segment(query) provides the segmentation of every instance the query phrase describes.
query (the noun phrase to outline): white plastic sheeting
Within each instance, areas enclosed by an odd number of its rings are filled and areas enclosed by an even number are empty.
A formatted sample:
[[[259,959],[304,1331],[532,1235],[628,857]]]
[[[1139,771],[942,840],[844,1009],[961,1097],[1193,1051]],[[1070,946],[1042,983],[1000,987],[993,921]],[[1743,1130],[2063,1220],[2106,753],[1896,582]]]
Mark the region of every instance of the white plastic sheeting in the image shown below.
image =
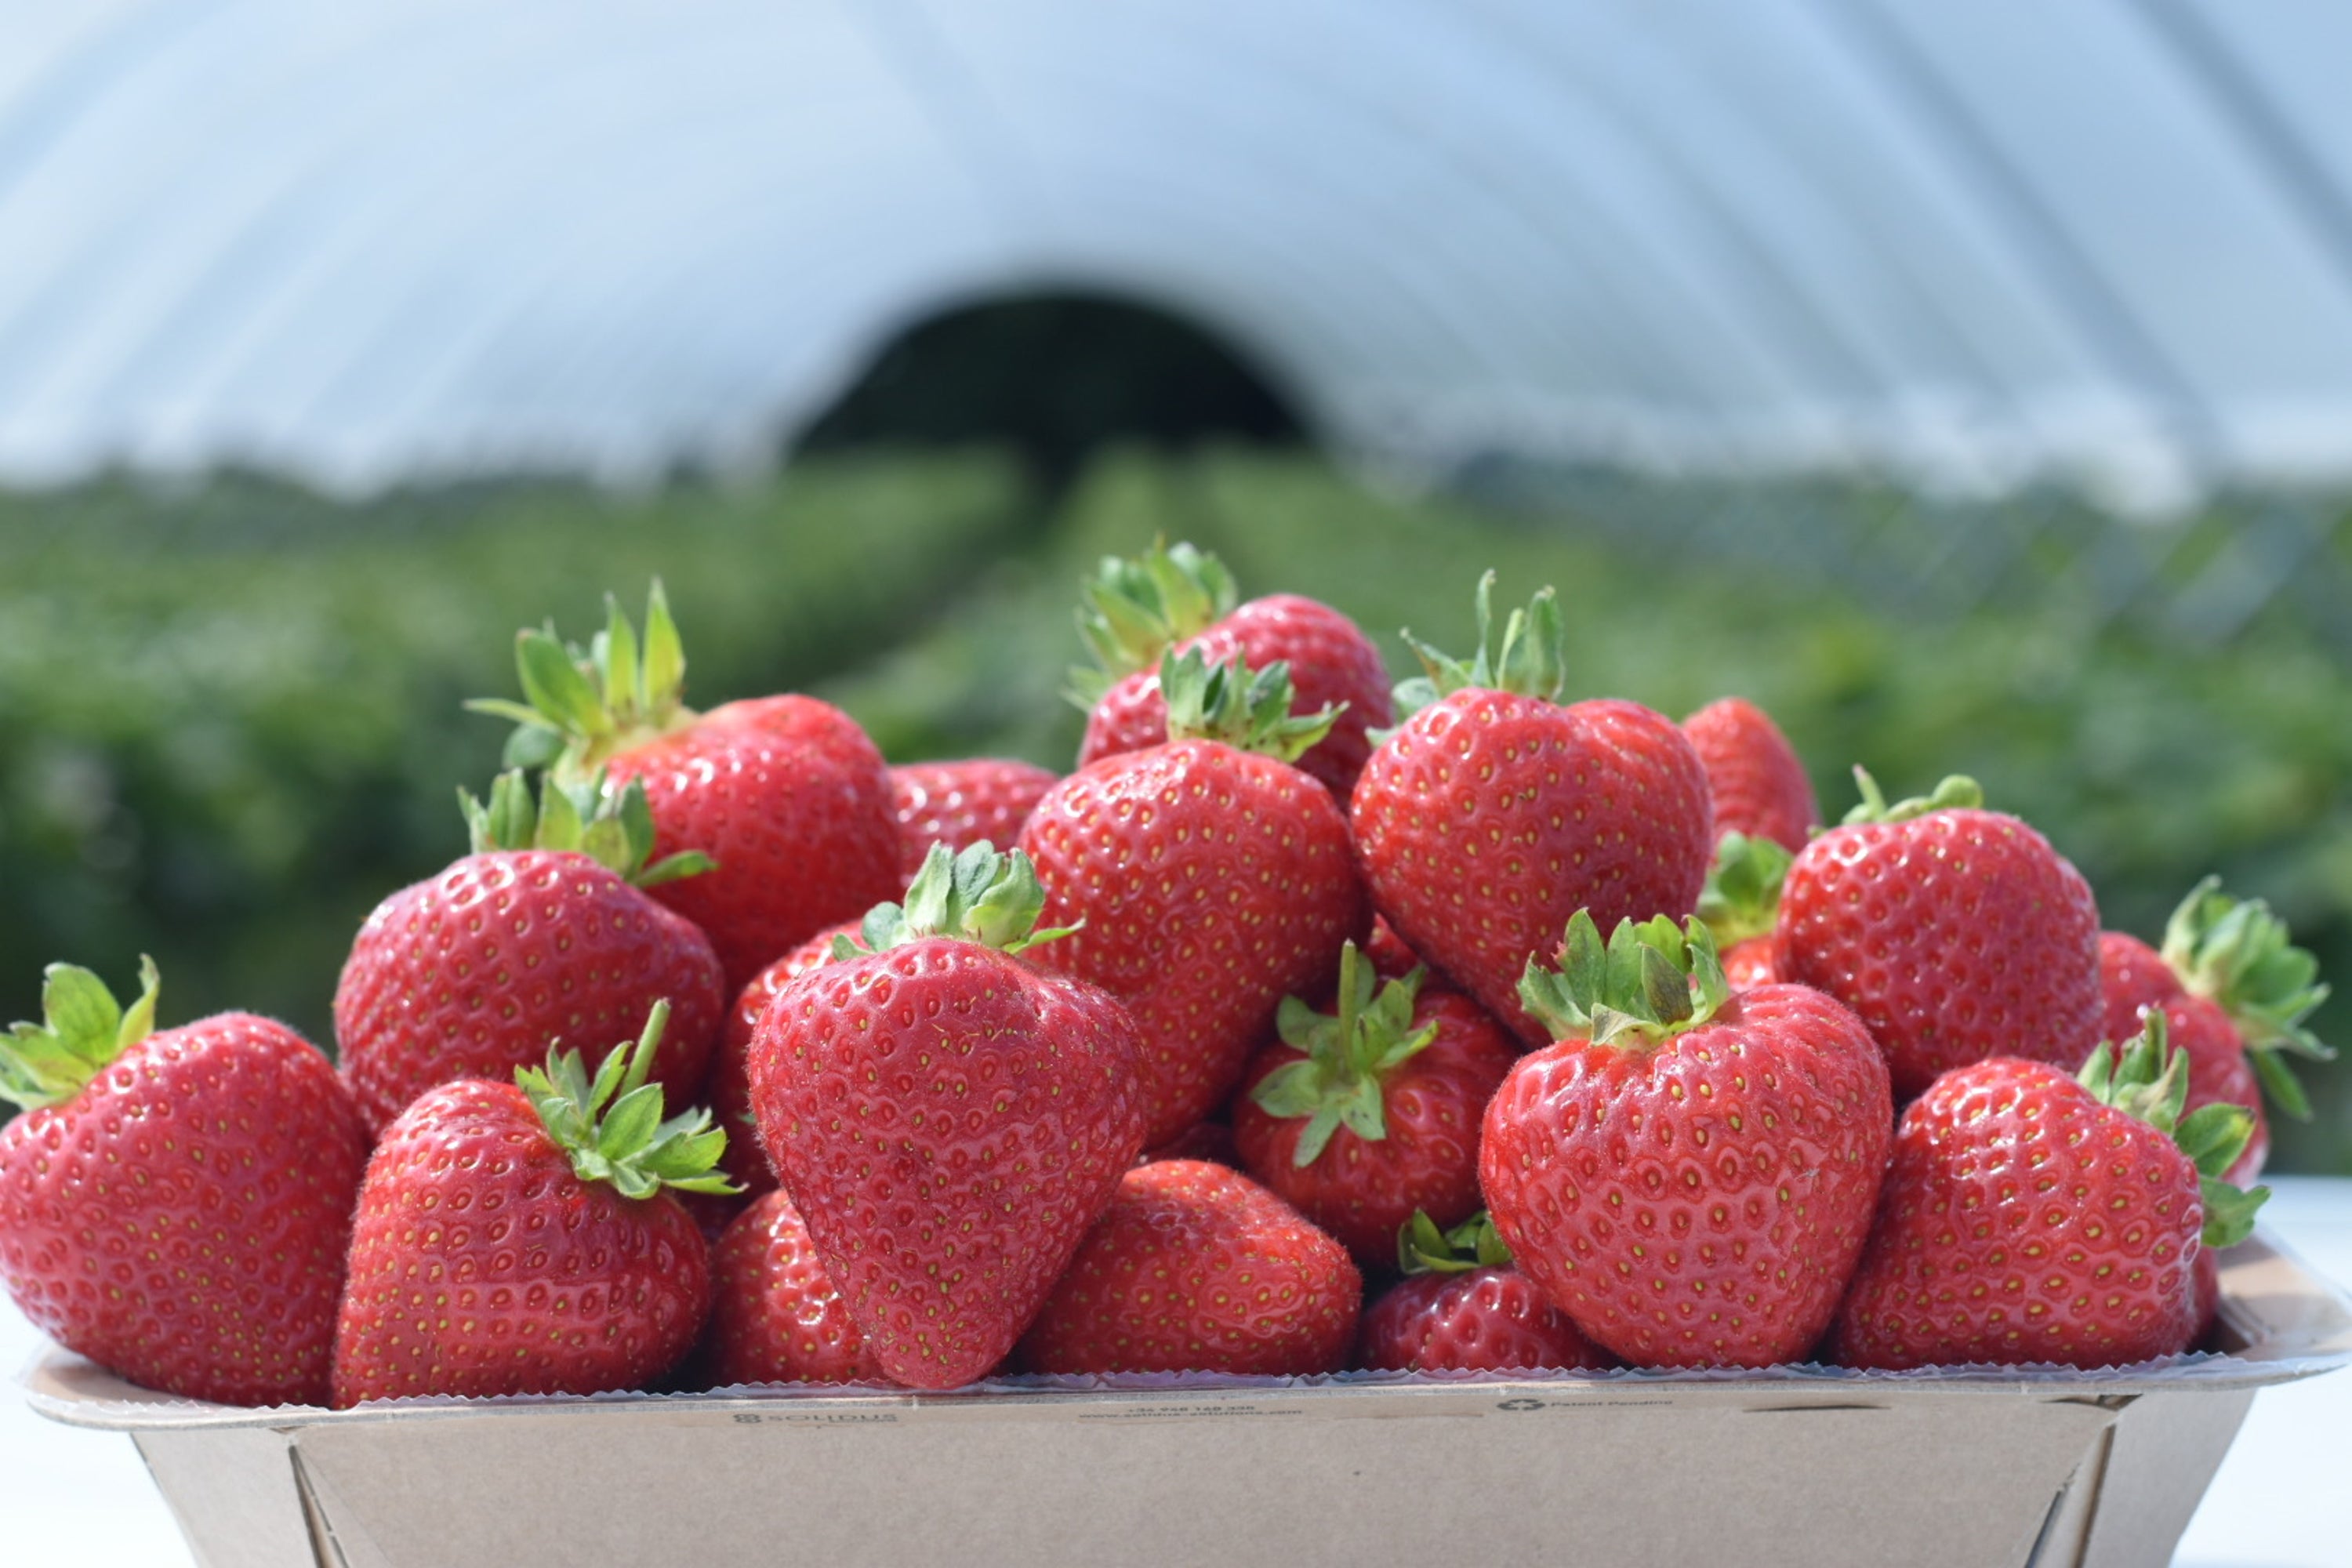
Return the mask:
[[[182,467],[230,458],[289,465],[336,483],[528,462],[643,472],[679,456],[755,461],[835,396],[890,333],[942,307],[1044,286],[1106,289],[1172,309],[1231,337],[1340,446],[1418,466],[1498,454],[1731,470],[1868,464],[1973,487],[2056,470],[2147,500],[2223,479],[2325,479],[2352,473],[2352,14],[2324,0],[0,0],[0,476],[42,479],[115,459]]]

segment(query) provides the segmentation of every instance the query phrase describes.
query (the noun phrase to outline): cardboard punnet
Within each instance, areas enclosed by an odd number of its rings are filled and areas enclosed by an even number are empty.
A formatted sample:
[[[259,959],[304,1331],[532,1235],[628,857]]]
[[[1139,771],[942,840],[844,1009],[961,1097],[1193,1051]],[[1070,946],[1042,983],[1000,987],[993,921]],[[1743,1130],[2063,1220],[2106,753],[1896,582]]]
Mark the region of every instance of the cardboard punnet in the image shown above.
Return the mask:
[[[2125,1568],[2165,1563],[2258,1390],[2352,1361],[2352,1304],[2261,1236],[2225,1258],[2222,1353],[2105,1373],[1976,1368],[1892,1374],[1796,1367],[1764,1373],[1252,1380],[1028,1380],[944,1395],[757,1388],[719,1394],[392,1403],[347,1411],[206,1405],[150,1394],[64,1352],[45,1354],[25,1374],[32,1406],[61,1423],[129,1432],[207,1568],[362,1568],[626,1561],[839,1564],[1356,1564],[1445,1560],[1470,1547],[1492,1563],[2006,1565]]]

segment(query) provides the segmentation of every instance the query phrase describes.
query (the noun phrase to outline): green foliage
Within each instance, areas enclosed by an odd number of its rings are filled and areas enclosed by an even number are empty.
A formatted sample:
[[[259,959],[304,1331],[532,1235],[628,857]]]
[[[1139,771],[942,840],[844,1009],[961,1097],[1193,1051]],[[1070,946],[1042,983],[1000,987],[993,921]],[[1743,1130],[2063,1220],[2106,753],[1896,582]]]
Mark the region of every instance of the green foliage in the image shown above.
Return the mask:
[[[1855,763],[1901,795],[1963,771],[2000,807],[2032,821],[2092,879],[2106,924],[2155,940],[2185,892],[2209,871],[2286,920],[2337,992],[2304,1023],[2326,1041],[2352,1035],[2352,741],[2346,658],[2292,595],[2212,645],[2113,614],[2088,569],[2113,557],[2088,520],[2031,534],[2034,591],[1997,594],[1964,615],[1908,606],[1799,561],[1782,571],[1733,537],[1792,516],[1879,510],[1885,491],[1753,485],[1704,526],[1662,530],[1630,548],[1622,526],[1574,510],[1380,493],[1299,457],[1214,453],[1180,459],[1119,454],[1095,462],[1049,520],[1005,466],[980,460],[812,460],[777,482],[733,489],[685,481],[632,498],[550,481],[418,489],[355,507],[240,476],[172,493],[118,480],[0,500],[0,1017],[36,1016],[42,965],[60,958],[116,973],[150,951],[174,974],[171,1023],[232,1004],[285,1016],[324,1041],[327,1001],[352,930],[374,901],[464,850],[449,793],[495,772],[502,726],[458,710],[464,697],[514,690],[515,629],[549,620],[576,637],[608,590],[631,601],[660,574],[690,654],[693,705],[800,686],[847,705],[894,758],[1003,753],[1067,767],[1083,723],[1061,695],[1078,643],[1070,613],[1100,560],[1182,540],[1218,554],[1246,597],[1289,589],[1330,601],[1375,634],[1397,675],[1417,668],[1397,629],[1455,648],[1478,640],[1468,580],[1491,566],[1504,583],[1558,584],[1567,697],[1631,696],[1678,716],[1735,691],[1766,707],[1806,759],[1832,819],[1853,801]],[[2308,1071],[2315,1121],[2274,1127],[2280,1168],[2352,1170],[2352,1073],[2336,1062]],[[1975,550],[2024,534],[2005,513],[1946,515],[1916,501],[1874,525],[1873,546],[1970,566]],[[2258,500],[2183,524],[2190,544],[2269,515]],[[1653,486],[1658,516],[1697,507],[1693,487]],[[2183,544],[2164,570],[2195,566]]]

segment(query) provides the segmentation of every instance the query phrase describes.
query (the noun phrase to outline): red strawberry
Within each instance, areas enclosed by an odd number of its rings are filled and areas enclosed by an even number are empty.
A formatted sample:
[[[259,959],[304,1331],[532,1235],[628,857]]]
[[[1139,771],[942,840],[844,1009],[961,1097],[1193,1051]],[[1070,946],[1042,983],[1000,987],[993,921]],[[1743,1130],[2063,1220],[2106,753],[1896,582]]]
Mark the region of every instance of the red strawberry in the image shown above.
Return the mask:
[[[1716,940],[1725,977],[1735,991],[1779,981],[1773,957],[1781,889],[1792,857],[1790,851],[1769,837],[1749,836],[1735,829],[1723,832],[1696,910]]]
[[[1488,1106],[1480,1170],[1490,1213],[1520,1267],[1591,1340],[1633,1363],[1655,1366],[1760,1366],[1802,1358],[1829,1324],[1861,1245],[1885,1167],[1893,1111],[1883,1058],[1856,1017],[1822,993],[1788,984],[1729,994],[1703,923],[1621,922],[1604,952],[1592,920],[1580,911],[1570,924],[1562,973],[1529,967],[1528,1005],[1559,1031],[1559,1042],[1520,1059]]]
[[[1685,720],[1681,727],[1703,763],[1710,787],[1717,836],[1732,831],[1773,841],[1792,854],[1803,848],[1812,829],[1821,825],[1817,801],[1808,774],[1783,734],[1763,710],[1742,699],[1730,696],[1706,706]]]
[[[2187,1349],[2200,1328],[2195,1274],[2200,1249],[2242,1240],[2265,1192],[2244,1193],[2211,1178],[2233,1161],[2250,1123],[2242,1108],[2215,1106],[2185,1117],[2187,1061],[2175,1051],[2159,1075],[2163,1029],[2157,1014],[2117,1066],[2112,1047],[2099,1046],[2078,1080],[2042,1062],[2002,1057],[1948,1071],[1904,1112],[1881,1207],[1838,1322],[1837,1356],[1849,1365],[1901,1368],[1932,1364],[2057,1363],[2095,1369],[2171,1354]]]
[[[896,815],[900,829],[900,887],[919,873],[930,846],[940,843],[956,851],[980,841],[1006,846],[1015,841],[1033,807],[1058,778],[1050,771],[1025,762],[996,758],[904,764],[889,769]]]
[[[1376,916],[1363,951],[1377,975],[1385,980],[1398,979],[1423,966],[1423,959],[1407,945],[1384,919]]]
[[[1513,616],[1490,658],[1492,573],[1478,586],[1481,650],[1468,666],[1421,648],[1430,679],[1399,687],[1400,707],[1417,708],[1376,751],[1352,799],[1351,820],[1373,904],[1410,945],[1531,1046],[1546,1043],[1544,1028],[1520,1006],[1518,981],[1530,958],[1550,958],[1570,913],[1586,907],[1601,921],[1689,914],[1700,893],[1715,841],[1706,774],[1690,745],[1672,721],[1635,703],[1602,699],[1561,707],[1560,625],[1551,589]]]
[[[959,1387],[989,1373],[1010,1351],[1143,1144],[1133,1026],[1117,1003],[1096,988],[1036,970],[1013,954],[1063,932],[1032,932],[1044,898],[1027,861],[979,845],[953,857],[939,847],[900,905],[879,906],[864,923],[866,947],[788,981],[761,1020],[749,1062],[762,1141],[856,1325],[888,1378],[917,1388]]]
[[[1486,1103],[1517,1056],[1516,1042],[1467,998],[1441,988],[1422,989],[1422,971],[1375,990],[1371,966],[1350,943],[1343,951],[1336,1016],[1320,1014],[1294,997],[1280,1006],[1277,1038],[1252,1058],[1234,1106],[1234,1139],[1244,1169],[1346,1246],[1360,1262],[1379,1267],[1395,1256],[1399,1226],[1423,1209],[1440,1226],[1459,1225],[1478,1208],[1477,1131]]]
[[[1360,1310],[1361,1278],[1344,1247],[1251,1179],[1219,1164],[1174,1159],[1139,1166],[1126,1173],[1109,1207],[1087,1237],[1023,1342],[1024,1363],[1037,1373],[1087,1373],[1197,1371],[1247,1374],[1307,1374],[1338,1370],[1347,1363]]]
[[[1864,803],[1796,856],[1783,886],[1774,962],[1780,979],[1825,990],[1858,1013],[1886,1055],[1898,1102],[1916,1097],[1942,1071],[1999,1055],[2077,1064],[2096,1042],[2102,1021],[2097,951],[2098,916],[2088,884],[2038,833],[2016,817],[1980,809],[1982,795],[1971,779],[1949,777],[1931,797],[1887,805],[1869,774],[1857,768]]]
[[[1586,1339],[1510,1261],[1510,1255],[1484,1213],[1447,1234],[1424,1214],[1417,1214],[1399,1234],[1399,1257],[1407,1275],[1364,1310],[1355,1364],[1370,1371],[1603,1370],[1616,1364],[1613,1358]]]
[[[804,1223],[784,1193],[772,1190],[736,1218],[712,1249],[713,1302],[706,1341],[708,1376],[716,1387],[737,1384],[882,1382],[884,1374],[824,1270]]]
[[[528,704],[491,700],[467,704],[521,724],[508,751],[510,762],[552,764],[559,777],[571,784],[606,769],[614,781],[644,784],[656,833],[655,854],[700,850],[717,863],[708,874],[662,886],[656,896],[706,931],[724,966],[729,987],[740,988],[770,962],[823,928],[854,918],[900,891],[899,837],[887,769],[871,741],[847,714],[811,697],[786,695],[736,701],[698,715],[680,703],[686,661],[658,582],[648,605],[643,653],[630,623],[608,599],[608,626],[588,650],[568,649],[550,633],[526,630],[518,639],[518,663]]]
[[[1191,654],[1162,662],[1176,741],[1095,763],[1057,784],[1034,811],[1021,840],[1046,889],[1046,921],[1079,929],[1039,956],[1043,964],[1103,986],[1132,1013],[1143,1045],[1142,1088],[1149,1145],[1166,1142],[1223,1104],[1286,995],[1321,983],[1367,919],[1344,819],[1328,794],[1286,761],[1319,734],[1329,718],[1293,719],[1286,670],[1278,664],[1252,675],[1234,665],[1209,667]]]
[[[691,1216],[664,1188],[725,1193],[728,1184],[712,1171],[724,1138],[699,1110],[662,1121],[659,1089],[646,1081],[667,1012],[656,1003],[635,1046],[608,1052],[592,1084],[579,1052],[549,1050],[545,1069],[519,1068],[510,1084],[472,1079],[444,1085],[415,1100],[383,1133],[360,1191],[347,1287],[336,1327],[333,1379],[336,1405],[403,1396],[574,1393],[639,1387],[671,1368],[695,1342],[709,1304],[708,1247]]]
[[[764,968],[741,990],[727,1019],[705,1092],[716,1121],[730,1140],[720,1165],[729,1177],[754,1196],[776,1188],[776,1177],[760,1143],[750,1084],[749,1056],[760,1020],[775,996],[792,978],[834,958],[836,938],[855,938],[862,929],[858,922],[846,922],[825,930]]]
[[[2270,1144],[2263,1094],[2297,1120],[2309,1120],[2310,1105],[2286,1058],[2291,1054],[2325,1061],[2335,1054],[2303,1026],[2303,1020],[2327,994],[2311,953],[2293,946],[2287,929],[2261,900],[2241,900],[2220,891],[2217,879],[2206,878],[2179,905],[2168,922],[2161,953],[2123,932],[2103,932],[2098,945],[2106,1038],[2120,1041],[2138,1032],[2140,1009],[2154,1005],[2164,1011],[2173,1044],[2189,1053],[2189,1110],[2217,1103],[2246,1106],[2254,1117],[2249,1142],[2226,1179],[2242,1186],[2261,1173]]]
[[[159,981],[152,962],[142,961],[142,993],[126,1015],[94,973],[59,963],[46,972],[43,1025],[19,1024],[0,1041],[0,1094],[24,1111],[0,1131],[0,1276],[25,1318],[58,1343],[158,1392],[236,1405],[323,1404],[352,1203],[368,1149],[357,1110],[325,1057],[283,1025],[243,1013],[227,1013],[152,1033]]]
[[[429,1087],[464,1078],[503,1079],[541,1058],[550,1039],[604,1041],[628,1036],[655,1001],[667,999],[674,1012],[654,1074],[670,1104],[683,1108],[698,1094],[719,1028],[724,993],[719,960],[701,931],[642,889],[698,870],[699,857],[675,857],[647,867],[654,834],[642,789],[563,791],[550,780],[536,810],[519,770],[499,777],[488,811],[463,794],[474,850],[435,878],[391,895],[366,919],[342,971],[333,1003],[341,1067],[372,1130],[379,1129]]]
[[[1102,668],[1073,670],[1073,689],[1092,701],[1079,765],[1161,744],[1168,737],[1167,709],[1157,666],[1167,651],[1197,653],[1212,666],[1241,658],[1253,671],[1283,662],[1290,671],[1297,715],[1340,709],[1328,732],[1297,759],[1299,768],[1324,783],[1344,805],[1371,748],[1366,731],[1391,721],[1387,672],[1377,648],[1350,619],[1327,605],[1297,595],[1277,595],[1234,606],[1235,584],[1217,559],[1181,543],[1131,562],[1108,557],[1087,591],[1088,605],[1079,615],[1080,630]]]

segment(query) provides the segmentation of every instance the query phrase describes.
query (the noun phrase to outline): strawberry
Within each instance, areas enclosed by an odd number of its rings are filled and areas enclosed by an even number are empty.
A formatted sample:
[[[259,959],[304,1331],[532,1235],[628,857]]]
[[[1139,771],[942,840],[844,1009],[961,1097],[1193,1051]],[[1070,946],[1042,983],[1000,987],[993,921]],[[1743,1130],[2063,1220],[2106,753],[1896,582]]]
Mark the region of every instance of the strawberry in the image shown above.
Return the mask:
[[[1363,1369],[1401,1371],[1604,1370],[1617,1363],[1588,1340],[1517,1269],[1487,1215],[1482,1213],[1448,1233],[1424,1214],[1416,1214],[1398,1234],[1399,1260],[1406,1276],[1364,1310],[1355,1363]]]
[[[1197,653],[1212,666],[1240,659],[1253,671],[1281,662],[1290,670],[1297,715],[1339,710],[1328,731],[1297,758],[1298,767],[1324,784],[1344,805],[1371,748],[1367,731],[1390,722],[1391,702],[1386,669],[1376,647],[1347,616],[1314,600],[1286,594],[1255,599],[1236,607],[1234,580],[1214,556],[1181,542],[1133,561],[1107,557],[1087,589],[1078,626],[1100,668],[1072,670],[1073,692],[1091,707],[1078,764],[1156,746],[1168,740],[1167,706],[1158,667],[1167,651]]]
[[[1636,1365],[1758,1367],[1803,1357],[1831,1321],[1867,1227],[1886,1162],[1893,1112],[1884,1060],[1857,1017],[1828,996],[1801,986],[1775,984],[1730,994],[1705,925],[1621,921],[1604,951],[1591,917],[1580,911],[1570,921],[1560,973],[1531,964],[1525,987],[1529,1009],[1558,1030],[1559,1043],[1520,1059],[1490,1102],[1483,1129],[1480,1175],[1491,1215],[1519,1266],[1591,1340]]]
[[[805,1225],[785,1193],[771,1190],[737,1216],[712,1248],[713,1303],[704,1347],[708,1380],[716,1387],[738,1384],[881,1382],[885,1376],[823,1267]]]
[[[18,1023],[0,1043],[0,1094],[25,1112],[0,1129],[0,1276],[25,1318],[58,1343],[158,1392],[235,1405],[323,1404],[352,1203],[368,1149],[357,1108],[324,1056],[285,1026],[244,1013],[224,1013],[172,1029],[152,1030],[159,980],[152,962],[142,960],[142,994],[126,1013],[91,972],[58,963],[46,973],[43,1025]]]
[[[2221,891],[2217,879],[2208,877],[2191,890],[2168,921],[2161,953],[2124,932],[2101,933],[2099,957],[2106,1039],[2126,1040],[2139,1031],[2141,1008],[2153,1005],[2165,1013],[2172,1043],[2189,1054],[2188,1109],[2192,1112],[2209,1104],[2237,1104],[2249,1108],[2254,1121],[2246,1147],[2226,1178],[2242,1186],[2260,1174],[2271,1139],[2262,1102],[2266,1096],[2297,1120],[2309,1120],[2312,1108],[2286,1059],[2289,1053],[2325,1061],[2335,1053],[2303,1026],[2303,1019],[2328,994],[2312,954],[2292,945],[2288,930],[2261,900],[2241,900]]]
[[[1689,914],[1700,893],[1715,841],[1706,773],[1688,742],[1669,720],[1635,703],[1604,699],[1561,706],[1560,620],[1551,589],[1542,590],[1527,611],[1515,611],[1490,656],[1492,573],[1477,587],[1481,649],[1469,665],[1415,645],[1430,674],[1398,688],[1400,709],[1411,713],[1376,750],[1354,795],[1350,814],[1360,861],[1376,908],[1405,942],[1531,1047],[1547,1043],[1543,1026],[1521,1007],[1517,985],[1529,959],[1551,956],[1570,915],[1584,907],[1600,921]]]
[[[1774,958],[1781,980],[1818,987],[1855,1010],[1885,1053],[1898,1102],[1917,1096],[1942,1071],[1995,1056],[2021,1056],[2053,1063],[2078,1064],[2097,1039],[2102,1019],[2097,952],[2098,916],[2088,883],[2037,831],[2013,816],[1981,809],[1982,794],[1971,779],[1948,777],[1931,797],[1888,805],[1867,773],[1855,769],[1864,799],[1841,825],[1814,838],[1794,859],[1783,886]]]
[[[1792,853],[1769,837],[1750,837],[1736,828],[1723,831],[1696,910],[1715,939],[1727,981],[1737,991],[1778,981],[1773,957],[1781,889]]]
[[[608,1051],[592,1083],[579,1052],[549,1048],[544,1069],[517,1068],[511,1083],[467,1079],[430,1089],[384,1129],[360,1189],[345,1292],[335,1327],[334,1404],[409,1396],[572,1393],[635,1388],[664,1373],[693,1346],[709,1305],[709,1250],[694,1221],[667,1188],[718,1194],[732,1190],[713,1170],[725,1138],[699,1109],[663,1121],[660,1089],[647,1081],[667,1014],[656,1002],[635,1045]]]
[[[1236,663],[1209,667],[1194,653],[1162,659],[1171,742],[1102,760],[1064,780],[1039,803],[1021,837],[1046,890],[1045,920],[1079,930],[1039,956],[1042,964],[1102,986],[1127,1005],[1139,1031],[1147,1145],[1168,1141],[1223,1104],[1286,995],[1320,983],[1337,963],[1343,941],[1361,933],[1366,917],[1344,819],[1329,795],[1287,762],[1324,732],[1331,715],[1294,719],[1286,669],[1277,663],[1252,675]]]
[[[1680,726],[1702,762],[1710,787],[1717,837],[1730,832],[1772,840],[1791,854],[1802,849],[1821,819],[1813,788],[1801,761],[1780,731],[1762,710],[1742,699],[1729,696],[1708,705],[1687,717]]]
[[[776,1177],[759,1142],[756,1118],[751,1101],[748,1062],[751,1045],[762,1015],[787,981],[819,964],[833,961],[837,938],[856,937],[862,928],[858,922],[845,922],[817,934],[766,967],[742,988],[727,1019],[705,1091],[715,1120],[730,1138],[720,1168],[753,1196],[776,1188]]]
[[[1285,999],[1277,1017],[1278,1037],[1251,1059],[1234,1105],[1234,1131],[1243,1168],[1348,1247],[1360,1262],[1379,1267],[1395,1255],[1397,1228],[1422,1209],[1442,1226],[1458,1225],[1478,1208],[1477,1132],[1486,1103],[1517,1056],[1516,1042],[1465,996],[1440,988],[1423,989],[1423,970],[1376,988],[1371,964],[1349,943],[1343,949],[1336,1014],[1325,1016],[1295,997]]]
[[[363,922],[336,986],[334,1014],[341,1067],[373,1131],[429,1088],[466,1077],[501,1079],[541,1058],[550,1039],[611,1040],[636,1028],[655,1000],[669,1000],[673,1019],[653,1073],[672,1105],[683,1108],[698,1093],[719,1028],[724,994],[719,962],[702,932],[643,890],[700,869],[703,858],[678,855],[647,866],[654,833],[644,790],[634,783],[616,794],[594,784],[568,791],[548,780],[536,808],[518,770],[498,778],[487,809],[461,791],[474,850],[435,878],[391,895]]]
[[[1376,916],[1363,951],[1377,975],[1385,980],[1399,979],[1417,969],[1424,968],[1423,961],[1383,919]]]
[[[917,876],[932,844],[942,844],[956,851],[982,840],[1000,845],[1014,843],[1033,807],[1058,778],[1051,771],[1020,760],[975,759],[905,764],[889,769],[895,812],[900,831],[899,886]]]
[[[2155,1013],[2119,1060],[2103,1043],[2077,1078],[2035,1060],[2001,1057],[1948,1071],[1904,1112],[1882,1204],[1838,1322],[1836,1355],[1848,1365],[1900,1368],[1931,1364],[2055,1363],[2092,1368],[2133,1363],[2185,1351],[2200,1328],[2195,1273],[2201,1248],[2231,1246],[2249,1233],[2265,1190],[2244,1193],[2215,1178],[2235,1160],[2252,1122],[2244,1108],[2215,1105],[2185,1116],[2187,1057],[2165,1049],[2162,1013]]]
[[[705,876],[662,884],[656,897],[705,931],[723,964],[729,988],[740,988],[771,961],[828,925],[853,919],[899,892],[899,837],[887,769],[870,739],[846,713],[810,697],[784,695],[737,701],[698,714],[681,704],[685,658],[658,581],[648,604],[643,648],[629,621],[608,598],[608,626],[585,650],[566,647],[550,632],[525,630],[518,638],[518,666],[527,703],[483,700],[467,707],[518,721],[508,760],[522,765],[551,764],[559,779],[576,784],[605,769],[615,782],[640,781],[649,799],[656,857],[688,849],[706,853],[716,864]]]
[[[1361,1277],[1344,1247],[1255,1182],[1220,1164],[1175,1159],[1139,1166],[1123,1176],[1112,1203],[1083,1243],[1023,1342],[1024,1363],[1039,1373],[1097,1373],[1195,1371],[1246,1374],[1311,1374],[1342,1368],[1352,1346],[1360,1308]]]
[[[902,905],[879,905],[863,923],[863,944],[787,982],[759,1022],[749,1061],[753,1103],[770,1160],[805,1220],[818,1256],[882,1371],[895,1382],[922,1389],[961,1386],[987,1373],[1007,1354],[1144,1143],[1133,1026],[1117,1002],[1094,987],[1034,968],[1014,954],[1066,934],[1034,929],[1045,898],[1027,859],[980,844],[953,856],[937,846]]]

